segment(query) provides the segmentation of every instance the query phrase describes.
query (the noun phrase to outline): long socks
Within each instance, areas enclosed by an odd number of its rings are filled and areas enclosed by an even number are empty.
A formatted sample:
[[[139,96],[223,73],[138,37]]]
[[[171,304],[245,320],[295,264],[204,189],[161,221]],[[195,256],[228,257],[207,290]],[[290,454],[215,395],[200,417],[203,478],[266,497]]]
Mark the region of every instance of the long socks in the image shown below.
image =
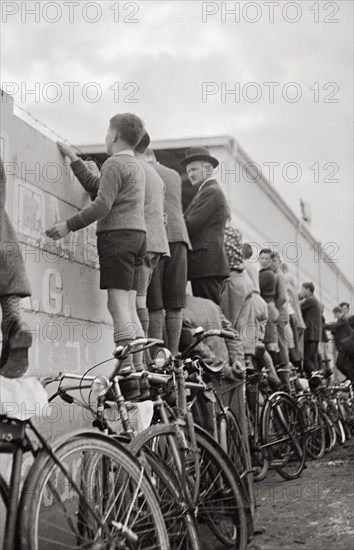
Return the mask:
[[[182,309],[171,309],[166,311],[166,328],[168,343],[168,347],[171,352],[173,356],[177,355],[179,348],[179,344],[181,333],[183,320]]]

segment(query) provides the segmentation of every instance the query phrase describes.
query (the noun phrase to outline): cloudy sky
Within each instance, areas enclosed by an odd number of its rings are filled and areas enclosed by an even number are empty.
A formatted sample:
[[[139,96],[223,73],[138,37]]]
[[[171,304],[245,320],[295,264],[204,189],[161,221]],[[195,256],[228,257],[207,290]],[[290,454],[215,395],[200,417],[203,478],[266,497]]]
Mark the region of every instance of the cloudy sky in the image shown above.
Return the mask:
[[[299,199],[310,202],[312,210],[312,234],[325,245],[335,242],[338,246],[338,264],[349,279],[353,281],[353,25],[353,3],[349,1],[247,2],[155,1],[129,2],[108,0],[104,2],[20,2],[2,2],[1,77],[2,87],[13,95],[17,105],[27,110],[72,143],[100,143],[104,139],[108,119],[116,112],[132,111],[143,117],[153,139],[224,135],[233,135],[253,160],[260,164],[266,176],[270,175],[268,163],[275,163],[273,184],[296,213],[300,214]],[[33,123],[22,111],[15,113]],[[237,94],[224,94],[228,90]]]

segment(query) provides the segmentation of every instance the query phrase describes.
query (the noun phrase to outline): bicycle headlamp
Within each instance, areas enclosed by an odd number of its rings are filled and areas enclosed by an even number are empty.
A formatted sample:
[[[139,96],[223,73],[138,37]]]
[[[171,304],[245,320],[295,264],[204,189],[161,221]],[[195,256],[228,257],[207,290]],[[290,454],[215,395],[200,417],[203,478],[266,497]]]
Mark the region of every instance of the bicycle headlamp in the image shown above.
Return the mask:
[[[155,364],[158,369],[162,369],[167,366],[171,363],[172,355],[170,351],[166,348],[160,348],[157,352],[155,358]]]
[[[93,380],[91,388],[93,393],[96,397],[100,397],[106,393],[111,385],[108,379],[104,376],[98,376]]]

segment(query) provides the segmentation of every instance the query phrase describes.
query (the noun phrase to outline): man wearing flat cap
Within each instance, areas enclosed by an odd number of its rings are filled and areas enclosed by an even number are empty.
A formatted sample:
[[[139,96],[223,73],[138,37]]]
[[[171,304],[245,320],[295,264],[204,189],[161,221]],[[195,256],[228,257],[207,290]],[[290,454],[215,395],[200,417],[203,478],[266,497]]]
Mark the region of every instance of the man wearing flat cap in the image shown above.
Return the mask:
[[[193,295],[210,299],[219,305],[219,296],[223,280],[229,275],[229,271],[224,242],[224,232],[229,213],[229,209],[226,198],[221,188],[213,176],[214,169],[219,165],[218,160],[211,156],[208,149],[203,147],[188,149],[181,165],[185,167],[188,177],[192,185],[198,188],[197,193],[185,211],[185,220],[193,250],[188,252],[188,278],[191,282]]]

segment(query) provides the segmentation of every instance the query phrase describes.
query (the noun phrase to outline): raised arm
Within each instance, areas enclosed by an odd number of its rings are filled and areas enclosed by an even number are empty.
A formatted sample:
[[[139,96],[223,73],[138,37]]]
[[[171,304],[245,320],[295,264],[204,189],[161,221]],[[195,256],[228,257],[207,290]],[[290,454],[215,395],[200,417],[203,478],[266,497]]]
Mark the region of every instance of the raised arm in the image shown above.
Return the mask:
[[[63,142],[58,141],[57,145],[62,154],[70,159],[71,163],[71,167],[76,177],[87,192],[88,191],[95,199],[100,183],[100,178],[96,176],[88,169],[84,163],[76,154],[73,148],[67,145]]]
[[[75,231],[87,226],[105,216],[109,213],[116,198],[121,186],[121,182],[118,163],[117,165],[114,160],[109,159],[102,167],[102,171],[99,188],[95,200],[85,208],[66,221],[70,231]]]

